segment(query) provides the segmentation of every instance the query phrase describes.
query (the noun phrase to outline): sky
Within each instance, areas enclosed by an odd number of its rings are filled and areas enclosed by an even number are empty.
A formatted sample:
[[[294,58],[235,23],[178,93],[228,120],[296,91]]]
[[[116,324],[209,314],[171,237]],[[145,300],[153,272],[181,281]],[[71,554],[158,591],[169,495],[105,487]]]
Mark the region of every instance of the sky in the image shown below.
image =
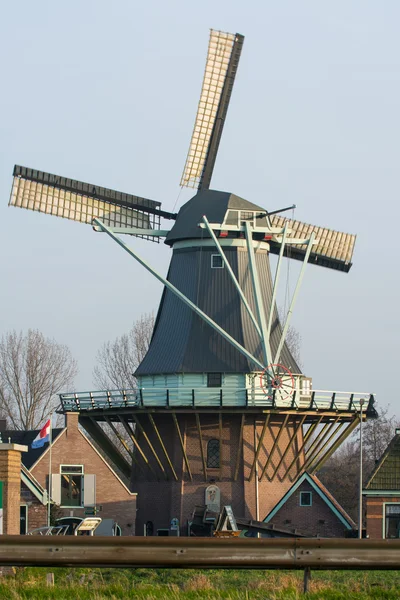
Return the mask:
[[[400,414],[396,380],[400,350],[400,297],[397,228],[399,222],[400,88],[400,5],[397,1],[339,0],[322,2],[318,0],[204,0],[200,3],[181,1],[73,0],[62,2],[1,2],[0,41],[0,246],[0,333],[35,328],[69,348],[80,365],[74,388],[81,391],[93,388],[92,372],[100,346],[127,331],[142,313],[156,312],[163,287],[105,235],[93,232],[89,226],[7,206],[14,163],[161,201],[164,211],[180,207],[193,193],[179,187],[194,120],[201,86],[210,28],[245,34],[244,46],[213,177],[212,188],[232,192],[270,210],[296,203],[295,219],[357,235],[354,263],[349,275],[309,265],[292,320],[302,339],[302,362],[316,389],[375,393],[380,406],[389,404],[393,413]],[[164,245],[133,239],[129,243],[161,273],[166,274],[172,251]],[[284,267],[279,303],[284,304],[284,289],[294,290],[299,265],[294,261]]]

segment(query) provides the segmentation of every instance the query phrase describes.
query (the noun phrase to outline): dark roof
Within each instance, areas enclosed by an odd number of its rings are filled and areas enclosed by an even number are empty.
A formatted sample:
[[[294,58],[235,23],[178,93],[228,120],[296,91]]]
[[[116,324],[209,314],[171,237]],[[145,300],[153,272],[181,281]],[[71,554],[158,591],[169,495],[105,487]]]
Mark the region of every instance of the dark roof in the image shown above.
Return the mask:
[[[365,489],[370,490],[380,490],[395,491],[400,490],[400,435],[396,434],[377,463],[370,477]]]
[[[174,225],[166,238],[165,243],[172,246],[175,242],[187,239],[201,239],[210,237],[207,231],[198,227],[198,225],[202,220],[203,215],[207,215],[207,218],[210,223],[223,223],[227,209],[258,211],[264,212],[265,208],[260,207],[250,202],[231,193],[213,190],[203,190],[196,194],[194,197],[181,207]],[[259,226],[265,225],[267,220],[260,218],[258,222]]]
[[[147,375],[173,373],[201,373],[208,372],[247,373],[258,369],[253,364],[171,292],[164,288],[162,297],[149,350],[136,371],[136,375]],[[263,362],[260,339],[232,281],[226,269],[211,269],[211,255],[216,253],[215,248],[199,246],[174,250],[167,279],[196,304],[221,327],[258,359]],[[254,314],[255,308],[253,289],[249,272],[248,254],[243,248],[234,247],[224,247],[226,256],[247,298]],[[267,251],[256,252],[256,263],[258,271],[266,318],[268,318],[271,305],[273,287]],[[274,307],[274,315],[270,341],[273,357],[277,349],[282,331],[276,307]],[[294,373],[302,373],[285,343],[280,361]]]
[[[42,448],[32,449],[31,444],[38,434],[40,430],[30,430],[26,431],[16,430],[4,430],[0,432],[3,443],[9,443],[24,445],[28,447],[28,451],[22,453],[22,464],[29,470],[44,452],[45,452],[49,445],[46,443]],[[52,439],[55,440],[63,430],[61,427],[56,429],[52,429]]]

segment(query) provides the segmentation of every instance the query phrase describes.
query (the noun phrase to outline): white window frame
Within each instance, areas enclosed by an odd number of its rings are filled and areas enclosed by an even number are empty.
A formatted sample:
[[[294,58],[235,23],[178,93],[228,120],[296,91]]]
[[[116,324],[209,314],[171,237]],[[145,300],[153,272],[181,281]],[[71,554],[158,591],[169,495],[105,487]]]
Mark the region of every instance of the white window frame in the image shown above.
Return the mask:
[[[313,503],[312,492],[310,491],[300,491],[300,506],[305,507],[311,507]],[[309,494],[310,496],[310,503],[308,504],[304,504],[302,501],[302,495],[304,494]]]
[[[228,221],[227,223],[229,213],[236,213],[236,222],[235,224],[231,223],[229,223],[229,225],[238,227],[239,223],[239,221],[240,211],[236,209],[232,209],[228,208],[224,218],[224,224],[227,225],[228,225]]]
[[[239,217],[240,226],[242,226],[244,222],[250,223],[249,224],[253,227],[254,227],[255,217],[255,212],[251,210],[241,210],[240,213],[240,219]],[[252,220],[246,218],[242,218],[242,213],[250,214],[254,215],[253,216]]]
[[[220,254],[211,254],[211,268],[214,269],[223,269],[225,265],[224,264],[222,257],[221,258]],[[213,261],[214,257],[218,257],[221,261],[221,265],[219,266],[214,266]]]
[[[386,506],[389,505],[396,505],[400,506],[400,502],[384,502],[383,505],[382,525],[382,539],[392,539],[390,538],[386,538]]]
[[[85,477],[84,469],[84,465],[78,464],[60,464],[59,470],[60,476],[60,485],[61,487],[61,477],[64,475],[77,475],[81,476],[81,501],[80,505],[67,505],[61,504],[59,508],[66,508],[73,509],[84,508],[84,475]],[[69,468],[77,468],[81,468],[81,472],[70,472],[61,470],[64,468],[68,469]],[[62,495],[60,487],[60,500]]]

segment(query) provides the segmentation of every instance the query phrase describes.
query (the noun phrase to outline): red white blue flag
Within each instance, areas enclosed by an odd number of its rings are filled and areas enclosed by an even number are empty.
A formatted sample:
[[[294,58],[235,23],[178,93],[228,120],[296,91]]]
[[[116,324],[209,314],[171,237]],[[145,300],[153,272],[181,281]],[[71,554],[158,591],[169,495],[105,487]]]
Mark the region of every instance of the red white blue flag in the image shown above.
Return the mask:
[[[49,419],[45,424],[36,437],[33,441],[31,445],[32,448],[40,448],[44,446],[44,444],[49,442],[50,440],[51,419]]]

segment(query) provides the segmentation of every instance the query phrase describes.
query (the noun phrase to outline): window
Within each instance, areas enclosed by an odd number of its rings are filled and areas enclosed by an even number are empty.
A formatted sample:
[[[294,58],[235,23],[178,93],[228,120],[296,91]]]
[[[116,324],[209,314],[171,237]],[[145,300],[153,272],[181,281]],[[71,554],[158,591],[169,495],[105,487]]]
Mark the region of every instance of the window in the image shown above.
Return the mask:
[[[240,214],[240,221],[241,225],[243,225],[247,222],[249,222],[251,226],[252,225],[254,224],[254,213],[251,211],[241,211]]]
[[[227,225],[232,225],[237,227],[238,223],[239,211],[233,210],[228,210],[225,216],[224,223]]]
[[[312,506],[312,492],[300,492],[300,506]]]
[[[220,373],[208,373],[207,376],[207,387],[215,387],[220,388],[222,385],[222,374]]]
[[[219,269],[224,268],[224,264],[221,256],[219,255],[221,254],[212,254],[211,257],[211,268],[215,269]]]
[[[400,537],[400,504],[385,504],[385,539],[396,539]]]
[[[215,439],[210,439],[207,445],[207,468],[220,468],[220,445],[219,440]]]
[[[61,506],[70,507],[75,507],[83,506],[83,479],[84,475],[82,466],[68,465],[60,465],[61,481]]]
[[[20,505],[20,535],[26,535],[28,531],[28,505]]]

